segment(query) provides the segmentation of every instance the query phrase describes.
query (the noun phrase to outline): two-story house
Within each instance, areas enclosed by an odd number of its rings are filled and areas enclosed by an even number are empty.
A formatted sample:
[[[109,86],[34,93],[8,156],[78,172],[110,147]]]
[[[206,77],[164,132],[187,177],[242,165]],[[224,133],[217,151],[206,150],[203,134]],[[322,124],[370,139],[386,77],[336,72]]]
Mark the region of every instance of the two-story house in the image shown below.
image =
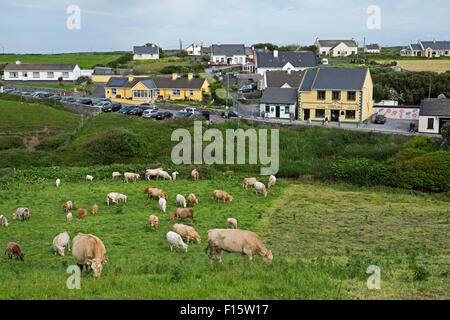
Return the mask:
[[[231,65],[244,65],[246,62],[246,50],[244,44],[212,44],[211,49],[210,64]]]
[[[332,57],[346,56],[355,55],[358,53],[358,45],[355,39],[347,40],[321,40],[317,38],[315,42],[317,49],[319,55],[328,55]]]
[[[186,49],[187,54],[190,56],[201,56],[202,54],[202,49],[201,45],[198,45],[198,44],[194,42],[189,46]]]
[[[326,119],[330,121],[338,121],[350,123],[360,123],[368,119],[373,113],[373,82],[368,68],[319,68],[317,69],[307,70],[299,89],[299,117],[301,120],[322,121]]]

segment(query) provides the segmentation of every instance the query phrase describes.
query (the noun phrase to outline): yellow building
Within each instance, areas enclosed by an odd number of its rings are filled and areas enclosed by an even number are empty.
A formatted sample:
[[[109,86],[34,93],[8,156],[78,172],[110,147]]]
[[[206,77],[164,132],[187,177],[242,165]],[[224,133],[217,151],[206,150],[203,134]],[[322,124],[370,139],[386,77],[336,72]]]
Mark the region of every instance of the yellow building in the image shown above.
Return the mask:
[[[187,78],[182,78],[175,74],[170,77],[159,76],[149,77],[140,77],[136,76],[120,77],[111,77],[105,86],[105,96],[115,102],[131,104],[138,104],[152,102],[159,100],[185,100],[202,101],[204,93],[210,93],[210,86],[207,80],[203,78],[197,78],[189,73]]]
[[[322,121],[328,119],[328,121],[340,121],[343,123],[359,123],[368,119],[373,113],[373,84],[369,69],[365,68],[321,68],[313,70],[307,70],[299,89],[299,114],[301,120]]]

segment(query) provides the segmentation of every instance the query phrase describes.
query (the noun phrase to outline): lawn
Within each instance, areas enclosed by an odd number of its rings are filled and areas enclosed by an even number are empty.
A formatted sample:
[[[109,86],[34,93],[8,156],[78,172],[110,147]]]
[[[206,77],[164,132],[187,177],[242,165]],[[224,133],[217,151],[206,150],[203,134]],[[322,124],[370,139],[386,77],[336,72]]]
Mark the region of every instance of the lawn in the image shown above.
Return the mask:
[[[95,178],[93,183],[62,178],[61,188],[56,189],[53,178],[31,185],[18,185],[3,191],[0,200],[0,212],[8,217],[11,226],[0,228],[0,245],[5,246],[8,241],[17,241],[26,255],[25,262],[0,258],[1,277],[0,299],[305,299],[382,298],[449,299],[448,267],[450,263],[448,253],[449,244],[448,235],[449,201],[435,196],[388,189],[365,189],[344,185],[329,185],[294,182],[278,179],[276,186],[270,189],[267,198],[242,188],[242,175],[217,174],[210,180],[190,181],[183,173],[175,182],[169,181],[126,183],[109,179],[101,180]],[[65,257],[53,255],[52,240],[57,233],[68,231],[72,239],[78,232],[95,234],[103,240],[109,261],[104,267],[101,278],[95,280],[91,275],[83,271],[80,290],[67,290],[67,268],[75,263],[69,251]],[[240,255],[223,253],[223,266],[215,262],[211,267],[203,250],[206,245],[206,231],[213,228],[223,228],[227,217],[237,218],[239,228],[256,231],[275,257],[271,264],[266,264],[257,256],[251,265],[248,260],[242,263]],[[169,217],[175,206],[175,195],[179,193],[187,196],[191,191],[197,195],[200,204],[195,209],[193,225],[202,237],[202,244],[190,243],[188,252],[171,252],[164,235],[173,227]],[[90,209],[94,203],[99,204],[99,214],[83,220],[77,218],[67,223],[60,204],[70,199],[75,206]],[[142,191],[148,185],[157,185],[169,194],[167,213],[160,212],[156,200],[147,200]],[[376,291],[366,289],[366,269],[371,263],[381,267],[381,289]],[[116,191],[128,195],[128,202],[107,207],[104,202],[106,193]],[[233,203],[215,203],[212,197],[213,189],[224,189],[234,196]],[[22,206],[29,207],[32,218],[27,222],[13,221],[11,217],[16,208]],[[150,213],[160,217],[159,229],[150,231],[148,220]],[[60,174],[55,168],[55,178]]]
[[[189,58],[169,57],[171,58],[164,58],[157,60],[150,60],[134,61],[129,64],[129,67],[132,67],[136,75],[157,75],[162,74],[163,69],[167,67],[185,67],[189,68],[195,65]]]
[[[124,52],[112,52],[108,53],[81,53],[59,54],[26,54],[22,55],[18,54],[8,54],[0,55],[0,64],[5,63],[14,63],[17,61],[21,61],[21,63],[47,64],[54,63],[73,63],[78,64],[81,69],[91,69],[95,64],[105,65],[109,62],[116,59],[121,56]]]
[[[396,65],[404,69],[409,71],[422,72],[430,71],[432,72],[443,73],[450,70],[450,60],[444,59],[440,60],[436,59],[431,60],[398,60]]]
[[[80,86],[72,83],[65,83],[61,86],[57,83],[36,83],[28,82],[28,81],[25,83],[12,83],[15,85],[26,86],[31,87],[48,88],[52,88],[71,91],[75,88],[80,88]]]

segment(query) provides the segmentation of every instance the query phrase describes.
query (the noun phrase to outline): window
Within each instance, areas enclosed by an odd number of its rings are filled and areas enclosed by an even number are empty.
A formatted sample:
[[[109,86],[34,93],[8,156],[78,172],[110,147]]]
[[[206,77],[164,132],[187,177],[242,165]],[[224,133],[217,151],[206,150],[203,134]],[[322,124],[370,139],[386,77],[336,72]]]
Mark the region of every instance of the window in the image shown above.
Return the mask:
[[[318,118],[324,118],[325,116],[325,110],[323,109],[315,109],[315,117]]]
[[[47,72],[47,78],[54,78],[54,72]]]
[[[133,98],[148,98],[149,94],[148,96],[148,91],[146,90],[133,90]]]
[[[189,90],[189,94],[191,97],[194,96],[194,90]]]
[[[38,72],[33,72],[33,78],[40,78],[40,73]]]
[[[350,101],[355,101],[356,99],[356,92],[354,91],[348,91],[347,94],[347,100]]]
[[[428,124],[427,129],[433,130],[434,128],[434,118],[428,118]]]
[[[172,93],[173,96],[180,96],[180,90],[178,89],[174,89]]]
[[[18,78],[19,76],[18,77],[18,72],[9,72],[10,78]]]
[[[332,91],[332,99],[335,100],[340,100],[341,92],[339,91]]]
[[[357,53],[354,51],[352,51],[352,55],[355,55]]]
[[[325,55],[326,55],[326,51],[322,51],[322,54]]]
[[[348,119],[355,119],[356,117],[356,112],[353,110],[346,110],[345,113],[345,118]]]
[[[285,112],[285,114],[290,114],[290,110],[289,107],[286,106],[284,110]]]
[[[62,74],[63,78],[69,78],[69,72],[63,72]]]
[[[112,94],[115,95],[116,95],[116,88],[112,88],[111,91]]]
[[[270,111],[270,106],[268,105],[266,105],[265,110],[266,113],[269,113]]]
[[[159,96],[160,96],[160,91],[158,88],[156,91],[156,95]]]
[[[27,72],[23,72],[23,77],[27,77]]]
[[[317,99],[320,100],[325,100],[326,96],[326,91],[317,91]]]

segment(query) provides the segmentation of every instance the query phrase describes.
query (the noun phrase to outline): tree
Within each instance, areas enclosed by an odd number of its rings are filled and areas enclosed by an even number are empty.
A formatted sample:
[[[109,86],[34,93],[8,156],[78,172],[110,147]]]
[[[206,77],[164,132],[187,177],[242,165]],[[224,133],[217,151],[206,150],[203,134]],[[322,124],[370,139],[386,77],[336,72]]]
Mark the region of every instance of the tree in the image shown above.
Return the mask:
[[[256,43],[258,44],[253,44],[252,47],[257,48],[263,48],[263,49],[267,47],[267,49],[271,51],[276,50],[279,48],[278,46],[271,43]]]
[[[441,134],[443,138],[446,150],[450,148],[450,122],[448,122],[444,124],[441,129]]]
[[[59,76],[61,77],[58,77],[58,83],[60,87],[63,87],[64,84],[63,77]]]
[[[181,58],[183,57],[187,57],[188,55],[188,53],[184,50],[180,50],[182,51],[178,51],[176,55]]]

